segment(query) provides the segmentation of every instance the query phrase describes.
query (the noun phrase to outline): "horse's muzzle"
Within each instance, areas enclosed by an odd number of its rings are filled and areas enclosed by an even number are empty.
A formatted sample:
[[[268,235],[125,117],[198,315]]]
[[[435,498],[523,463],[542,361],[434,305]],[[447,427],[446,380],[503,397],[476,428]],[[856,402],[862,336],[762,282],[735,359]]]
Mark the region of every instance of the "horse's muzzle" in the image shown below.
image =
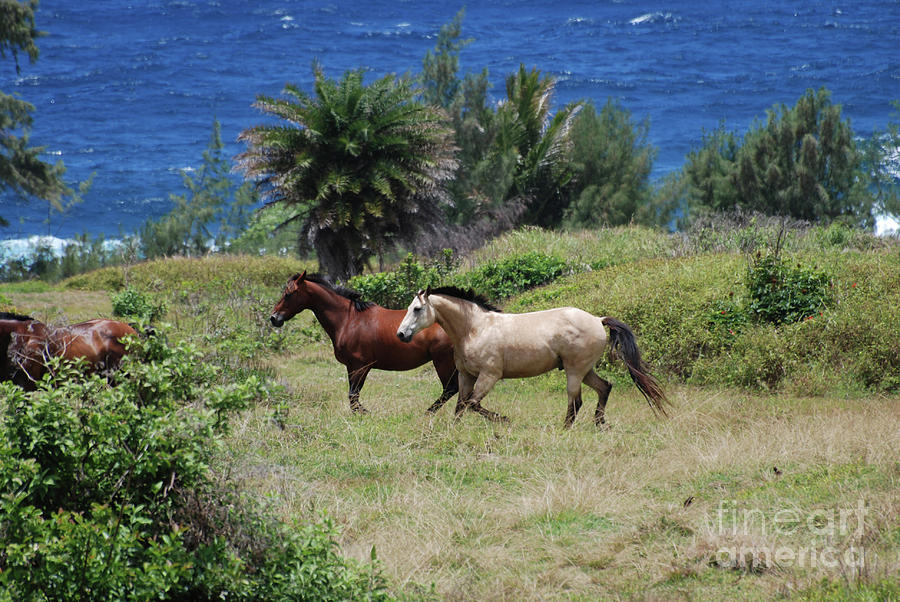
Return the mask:
[[[272,314],[270,317],[270,321],[273,327],[280,327],[284,324],[284,320],[277,314]]]
[[[408,335],[402,332],[403,331],[398,331],[397,334],[398,338],[402,341],[406,343],[410,342],[412,338],[411,334]]]

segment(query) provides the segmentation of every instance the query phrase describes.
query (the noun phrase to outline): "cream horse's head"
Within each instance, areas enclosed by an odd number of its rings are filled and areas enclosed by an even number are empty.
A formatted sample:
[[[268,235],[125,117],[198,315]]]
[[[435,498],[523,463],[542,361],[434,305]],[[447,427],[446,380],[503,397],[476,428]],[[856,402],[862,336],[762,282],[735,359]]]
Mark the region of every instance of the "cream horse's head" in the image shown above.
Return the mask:
[[[430,291],[427,289],[418,292],[409,306],[405,315],[398,329],[397,334],[398,338],[405,342],[409,342],[416,333],[434,324],[436,319],[434,308],[430,301],[429,296]]]

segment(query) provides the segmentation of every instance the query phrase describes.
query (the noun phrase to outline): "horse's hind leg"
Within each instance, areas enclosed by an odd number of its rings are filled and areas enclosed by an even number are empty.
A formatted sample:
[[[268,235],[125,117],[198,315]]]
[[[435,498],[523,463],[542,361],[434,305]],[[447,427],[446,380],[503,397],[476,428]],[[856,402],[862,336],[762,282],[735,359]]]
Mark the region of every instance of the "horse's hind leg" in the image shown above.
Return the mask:
[[[351,412],[359,413],[368,413],[367,409],[363,407],[359,400],[360,393],[371,367],[364,366],[354,369],[348,366],[349,392],[349,400]]]
[[[570,428],[574,422],[578,412],[582,405],[582,397],[581,390],[582,378],[577,374],[573,372],[567,372],[567,383],[568,405],[565,423],[565,428]]]
[[[600,428],[606,424],[605,417],[605,410],[609,394],[612,387],[611,383],[598,376],[592,368],[584,377],[583,382],[598,393],[598,403],[595,413],[594,422]]]

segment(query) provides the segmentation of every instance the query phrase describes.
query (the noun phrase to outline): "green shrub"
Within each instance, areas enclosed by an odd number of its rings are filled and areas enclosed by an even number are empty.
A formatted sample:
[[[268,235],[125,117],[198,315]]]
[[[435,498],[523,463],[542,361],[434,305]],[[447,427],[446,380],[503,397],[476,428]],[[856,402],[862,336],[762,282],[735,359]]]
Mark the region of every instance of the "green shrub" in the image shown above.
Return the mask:
[[[743,388],[769,390],[777,388],[796,365],[797,358],[786,346],[790,336],[769,327],[751,329],[742,336],[736,338],[730,349],[714,356],[698,357],[692,367],[690,381],[697,384],[719,384]]]
[[[115,316],[139,320],[149,323],[164,315],[166,311],[165,303],[155,301],[151,296],[129,287],[120,293],[111,296],[112,310]]]
[[[0,600],[221,599],[249,600],[386,598],[382,579],[376,572],[356,565],[338,556],[333,526],[328,522],[288,528],[262,510],[211,470],[229,427],[229,418],[267,393],[259,380],[251,377],[239,384],[221,382],[221,372],[192,345],[170,344],[154,337],[134,341],[111,385],[98,376],[83,378],[74,366],[56,361],[36,392],[28,394],[10,383],[0,383],[0,554]]]
[[[818,269],[805,267],[800,264],[792,266],[776,254],[763,255],[758,253],[747,272],[746,285],[748,289],[749,299],[748,312],[757,319],[774,324],[796,322],[819,314],[828,301],[830,281],[828,275]]]
[[[361,293],[363,299],[374,302],[384,307],[395,309],[405,309],[418,291],[429,286],[438,286],[450,274],[456,265],[456,261],[450,249],[445,249],[438,260],[422,265],[411,252],[394,270],[357,276],[350,279],[347,285]]]
[[[728,300],[717,300],[712,303],[707,314],[710,330],[719,336],[731,340],[737,337],[748,323],[748,317],[747,313],[740,303],[735,301],[732,294]]]
[[[507,256],[503,259],[485,262],[466,272],[455,272],[456,262],[450,250],[446,250],[437,261],[424,265],[411,254],[396,268],[391,271],[359,276],[350,279],[349,285],[361,293],[364,299],[373,301],[385,307],[401,309],[406,308],[414,295],[423,288],[445,284],[452,284],[472,288],[493,300],[502,300],[513,295],[555,280],[570,269],[565,261],[555,256],[535,251]]]
[[[115,291],[122,290],[125,286],[126,281],[124,269],[119,267],[106,267],[86,273],[78,275],[68,278],[61,282],[61,286],[66,289],[98,291]]]
[[[533,251],[520,255],[514,255],[498,261],[487,262],[461,275],[455,279],[463,285],[472,288],[493,300],[501,300],[530,289],[553,281],[568,272],[568,265],[563,259],[537,251]]]

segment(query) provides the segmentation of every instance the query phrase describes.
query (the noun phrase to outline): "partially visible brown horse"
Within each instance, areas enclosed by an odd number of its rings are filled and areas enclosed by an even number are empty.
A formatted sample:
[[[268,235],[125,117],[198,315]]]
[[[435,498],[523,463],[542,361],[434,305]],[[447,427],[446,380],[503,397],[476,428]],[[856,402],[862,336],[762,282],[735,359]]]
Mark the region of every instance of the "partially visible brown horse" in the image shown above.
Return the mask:
[[[84,359],[92,371],[105,372],[116,368],[126,351],[123,339],[128,336],[137,335],[137,331],[126,323],[105,319],[95,319],[58,328],[48,326],[28,316],[0,312],[0,380],[10,380],[28,390],[33,390],[46,371],[46,360],[55,356],[69,360]]]
[[[349,380],[349,402],[353,412],[367,412],[358,399],[370,369],[397,371],[410,370],[432,360],[443,387],[442,395],[427,409],[432,413],[440,409],[446,401],[458,392],[458,383],[452,346],[445,332],[437,325],[424,329],[411,344],[404,344],[397,339],[396,332],[405,314],[404,310],[390,310],[370,302],[362,301],[358,292],[334,285],[318,275],[304,273],[292,276],[269,318],[273,326],[279,327],[302,310],[311,309],[331,340],[336,359],[346,366]]]

